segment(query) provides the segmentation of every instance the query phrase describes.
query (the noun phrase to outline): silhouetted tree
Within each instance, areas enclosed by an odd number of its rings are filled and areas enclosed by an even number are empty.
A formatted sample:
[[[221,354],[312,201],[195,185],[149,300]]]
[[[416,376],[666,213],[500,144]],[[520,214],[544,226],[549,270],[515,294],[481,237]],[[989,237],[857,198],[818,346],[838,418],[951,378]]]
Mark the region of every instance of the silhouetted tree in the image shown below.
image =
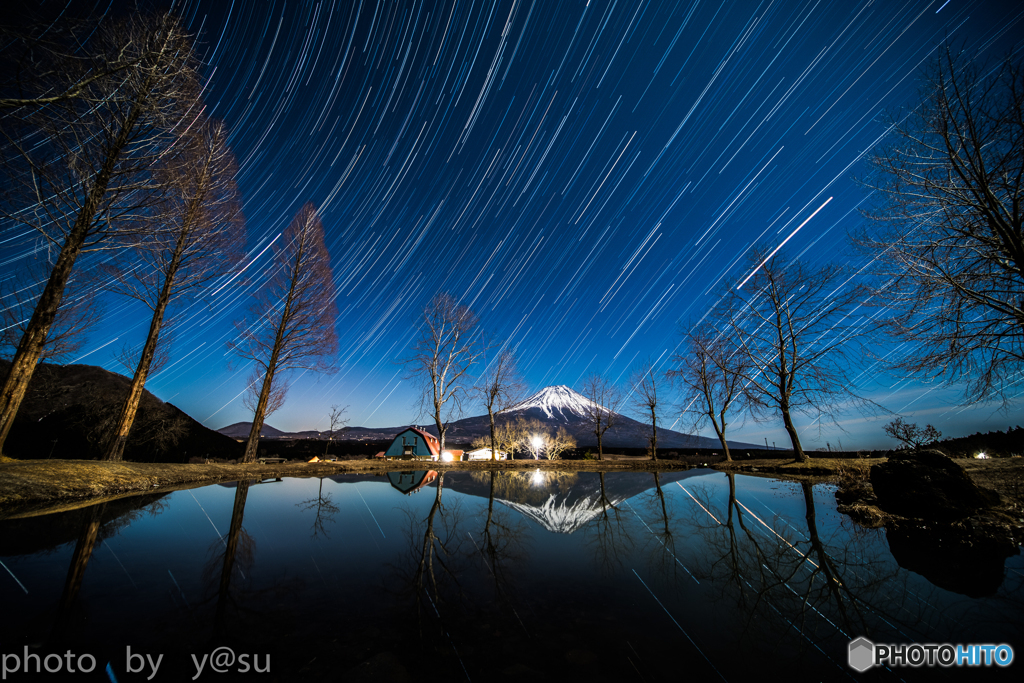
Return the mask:
[[[923,428],[919,428],[916,423],[905,422],[902,417],[898,417],[883,427],[884,432],[889,436],[901,442],[904,446],[917,450],[926,444],[934,442],[941,438],[941,432],[931,425],[927,425]]]
[[[635,412],[644,419],[648,421],[651,431],[648,438],[649,450],[652,460],[657,461],[657,428],[658,420],[665,407],[661,404],[661,397],[664,393],[662,386],[662,375],[655,372],[653,363],[648,360],[635,369],[631,375],[629,382],[632,388],[631,403]]]
[[[319,477],[318,496],[296,503],[301,510],[314,512],[314,520],[312,526],[312,537],[316,538],[321,534],[328,538],[327,523],[332,522],[340,509],[333,503],[331,494],[323,492],[323,477]]]
[[[905,372],[928,373],[958,383],[969,379],[965,392],[970,401],[997,396],[1006,402],[1024,363],[1024,184],[1024,68],[1019,50],[994,68],[947,48],[932,60],[923,80],[920,105],[907,114],[894,114],[889,139],[872,157],[873,173],[866,181],[878,202],[868,215],[883,225],[880,231],[857,240],[872,249],[882,282],[880,296],[893,313],[884,326],[887,332],[912,344],[896,365]]]
[[[486,367],[483,375],[474,388],[474,392],[487,408],[489,421],[491,460],[497,461],[497,444],[495,418],[503,414],[522,401],[525,385],[517,373],[515,356],[510,350],[502,349]]]
[[[121,459],[158,346],[167,308],[176,300],[229,271],[240,259],[244,236],[244,228],[235,180],[236,168],[234,158],[227,146],[227,132],[222,123],[215,121],[195,122],[179,143],[174,153],[155,173],[162,197],[147,220],[155,223],[150,240],[130,251],[133,263],[116,269],[111,289],[141,302],[152,310],[150,326],[136,365],[130,387],[115,426],[110,435],[103,459],[116,461]]]
[[[330,445],[336,431],[348,424],[349,420],[342,418],[347,410],[348,406],[342,407],[336,404],[331,406],[330,412],[328,416],[329,420],[329,434],[325,451],[326,456]]]
[[[820,426],[824,422],[836,422],[836,415],[847,405],[871,406],[852,391],[849,371],[854,362],[863,356],[856,344],[865,324],[854,314],[868,296],[865,286],[852,283],[848,273],[842,267],[831,265],[813,269],[798,260],[787,263],[781,255],[766,256],[755,249],[750,262],[755,271],[745,284],[731,291],[735,314],[722,323],[718,335],[732,335],[742,359],[743,377],[749,403],[757,415],[780,417],[792,443],[796,459],[803,462],[809,459],[803,450],[793,418],[794,413],[815,417]]]
[[[450,418],[461,414],[462,404],[469,389],[469,370],[482,357],[483,349],[477,332],[478,318],[469,308],[460,304],[447,293],[437,293],[422,311],[420,332],[410,357],[402,361],[408,372],[407,377],[420,383],[420,412],[429,414],[434,420],[438,433],[440,451],[445,449],[445,436]]]
[[[696,330],[692,329],[685,336],[686,351],[673,357],[676,367],[668,373],[681,386],[681,401],[684,411],[694,416],[691,423],[694,431],[700,430],[709,421],[722,445],[727,462],[732,460],[726,434],[730,414],[738,409],[744,397],[745,377],[748,371],[746,356],[728,342],[727,338],[705,329]]]
[[[606,431],[617,423],[618,416],[616,411],[621,398],[619,390],[610,381],[595,373],[584,378],[581,394],[588,399],[583,408],[585,418],[591,425],[597,439],[598,453],[598,459],[603,460],[603,437]]]
[[[58,13],[45,14],[44,6],[26,17],[25,8],[19,8],[19,25],[0,24],[0,71],[4,76],[0,84],[0,109],[14,111],[17,116],[50,105],[83,99],[93,94],[91,88],[127,69],[138,67],[143,56],[134,50],[92,52],[81,48],[90,46],[90,39],[97,27],[97,19],[90,17],[73,17],[66,6],[59,8]]]
[[[337,352],[335,291],[328,252],[324,242],[324,230],[316,209],[308,202],[303,206],[284,232],[281,245],[274,252],[275,269],[270,281],[260,288],[246,320],[236,323],[239,334],[238,339],[229,343],[229,347],[240,357],[253,362],[257,372],[263,376],[255,403],[253,420],[244,458],[245,463],[256,460],[259,437],[267,409],[272,403],[276,387],[281,386],[280,375],[290,370],[305,369],[321,372],[333,372],[328,360]]]
[[[64,93],[81,86],[80,94],[24,111],[17,107],[0,119],[0,153],[8,176],[2,210],[8,220],[39,232],[58,254],[14,356],[8,377],[0,391],[0,450],[8,434],[63,299],[75,263],[82,252],[99,246],[118,234],[138,229],[137,222],[129,220],[150,200],[151,170],[187,127],[187,113],[199,93],[192,40],[175,17],[167,14],[145,17],[137,15],[102,25],[81,49],[83,53],[99,57],[61,60],[45,70],[50,83],[40,85],[38,92]],[[95,60],[104,64],[116,59],[132,65],[108,73],[84,84],[82,75]]]

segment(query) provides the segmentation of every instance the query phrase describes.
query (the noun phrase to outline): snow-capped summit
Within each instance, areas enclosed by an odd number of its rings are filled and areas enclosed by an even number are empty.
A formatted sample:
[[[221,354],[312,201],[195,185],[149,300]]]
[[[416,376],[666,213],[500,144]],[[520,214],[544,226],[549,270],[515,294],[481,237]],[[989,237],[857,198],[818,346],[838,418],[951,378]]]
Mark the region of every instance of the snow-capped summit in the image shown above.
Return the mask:
[[[588,408],[598,405],[564,384],[546,387],[511,409],[517,411],[537,408],[544,412],[545,416],[549,418],[559,417],[566,419],[568,413],[576,417],[588,417]]]

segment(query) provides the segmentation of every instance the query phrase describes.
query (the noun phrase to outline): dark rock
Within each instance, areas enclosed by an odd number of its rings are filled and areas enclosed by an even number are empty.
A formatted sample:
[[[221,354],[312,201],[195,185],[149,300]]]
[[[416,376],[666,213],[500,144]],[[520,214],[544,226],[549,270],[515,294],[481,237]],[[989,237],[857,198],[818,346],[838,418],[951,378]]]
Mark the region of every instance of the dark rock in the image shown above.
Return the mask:
[[[886,524],[888,542],[891,553],[900,566],[921,575],[938,587],[974,598],[994,595],[1003,582],[1005,558],[1018,554],[1019,550],[1012,536],[997,525],[969,525],[970,528],[957,528],[947,523],[928,525],[891,521]]]
[[[872,467],[870,477],[872,487],[880,508],[888,512],[914,518],[950,521],[970,516],[999,503],[999,496],[994,492],[978,487],[955,461],[938,451],[928,450],[915,453],[895,453],[887,462]]]

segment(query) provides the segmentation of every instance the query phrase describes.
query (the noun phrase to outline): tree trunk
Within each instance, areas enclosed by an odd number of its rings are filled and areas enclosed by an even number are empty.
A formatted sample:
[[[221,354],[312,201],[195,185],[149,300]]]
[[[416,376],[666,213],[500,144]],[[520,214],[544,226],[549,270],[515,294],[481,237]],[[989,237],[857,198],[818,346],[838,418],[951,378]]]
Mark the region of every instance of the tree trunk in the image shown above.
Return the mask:
[[[97,178],[96,183],[78,215],[73,229],[66,239],[12,361],[9,374],[0,393],[0,452],[25,394],[61,302],[75,262],[81,252],[113,169],[115,159],[110,159]]]
[[[726,440],[724,427],[720,429],[717,422],[712,417],[712,424],[724,450],[726,461],[732,461],[730,451]]]
[[[800,462],[808,462],[809,458],[802,449],[796,429],[791,419],[788,406],[784,406],[782,409],[783,422],[787,432],[790,437],[794,451],[796,460]]]
[[[107,189],[119,158],[142,112],[141,103],[136,99],[115,140],[112,144],[76,217],[74,225],[64,242],[57,260],[12,361],[9,374],[0,392],[0,454],[27,389],[60,304],[75,261],[81,252]],[[142,92],[150,96],[146,87]]]
[[[495,424],[493,412],[490,404],[488,407],[488,412],[490,424],[490,438],[492,455],[491,460],[496,462],[496,449],[495,428]],[[493,486],[493,480],[492,482],[492,488]]]
[[[259,435],[263,422],[264,415],[271,391],[273,379],[277,369],[277,364],[283,341],[285,331],[291,319],[292,304],[304,256],[306,236],[304,232],[297,252],[288,293],[279,324],[256,410],[254,415],[243,461],[247,463],[255,462],[257,454]]]
[[[276,370],[276,364],[279,348],[276,344],[267,370],[256,409],[254,414],[243,460],[246,464],[255,462],[257,455],[259,436],[262,428],[265,410],[270,396],[274,374]]]
[[[440,413],[435,414],[435,422],[438,432],[439,449],[438,458],[440,459],[445,447],[445,425],[441,422]]]
[[[186,236],[183,232],[179,239],[154,311],[149,330],[127,397],[123,406],[114,432],[102,460],[121,461],[127,439],[130,433],[156,351],[165,314],[170,301],[173,285],[180,262]]]
[[[237,485],[228,537],[226,543],[224,561],[219,585],[215,619],[218,628],[221,626],[228,597],[228,592],[241,533],[247,495],[250,485],[250,481],[239,481]]]
[[[76,229],[66,239],[46,286],[37,304],[28,326],[19,344],[7,377],[0,394],[0,452],[25,394],[60,304],[75,260],[81,251],[86,235],[86,229],[76,224]]]
[[[489,535],[489,528],[492,521],[495,483],[496,471],[492,469],[491,471],[487,518],[484,529],[485,535]]]
[[[75,600],[80,590],[86,567],[90,559],[98,537],[98,532],[102,525],[102,517],[106,504],[102,503],[91,507],[83,525],[73,553],[63,592],[58,605],[58,613],[65,614]]]
[[[657,460],[657,418],[653,409],[652,410],[652,426],[651,449],[652,460],[656,462]]]
[[[599,427],[596,431],[598,450],[598,460],[601,461],[603,460],[602,439],[602,434]]]
[[[667,512],[667,509],[665,497],[660,485],[660,480],[659,473],[656,471],[653,473],[657,495],[659,499],[663,517],[665,534],[667,536],[671,534]]]

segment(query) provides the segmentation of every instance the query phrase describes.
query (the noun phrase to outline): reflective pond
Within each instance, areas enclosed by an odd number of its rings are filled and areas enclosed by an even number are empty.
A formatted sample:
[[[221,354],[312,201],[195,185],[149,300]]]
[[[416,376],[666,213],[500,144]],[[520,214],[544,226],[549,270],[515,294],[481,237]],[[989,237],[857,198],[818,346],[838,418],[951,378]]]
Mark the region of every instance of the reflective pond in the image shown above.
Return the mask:
[[[837,512],[832,487],[699,470],[664,473],[426,471],[235,483],[123,499],[70,512],[0,522],[0,649],[7,680],[394,680],[745,680],[783,670],[791,681],[859,678],[847,663],[849,641],[863,635],[875,643],[1021,643],[1024,590],[1022,555],[993,560],[954,579],[940,556],[905,570],[894,558],[885,530],[865,530]],[[975,674],[1016,676],[1017,662],[1005,668],[874,668],[869,676],[893,681]]]

